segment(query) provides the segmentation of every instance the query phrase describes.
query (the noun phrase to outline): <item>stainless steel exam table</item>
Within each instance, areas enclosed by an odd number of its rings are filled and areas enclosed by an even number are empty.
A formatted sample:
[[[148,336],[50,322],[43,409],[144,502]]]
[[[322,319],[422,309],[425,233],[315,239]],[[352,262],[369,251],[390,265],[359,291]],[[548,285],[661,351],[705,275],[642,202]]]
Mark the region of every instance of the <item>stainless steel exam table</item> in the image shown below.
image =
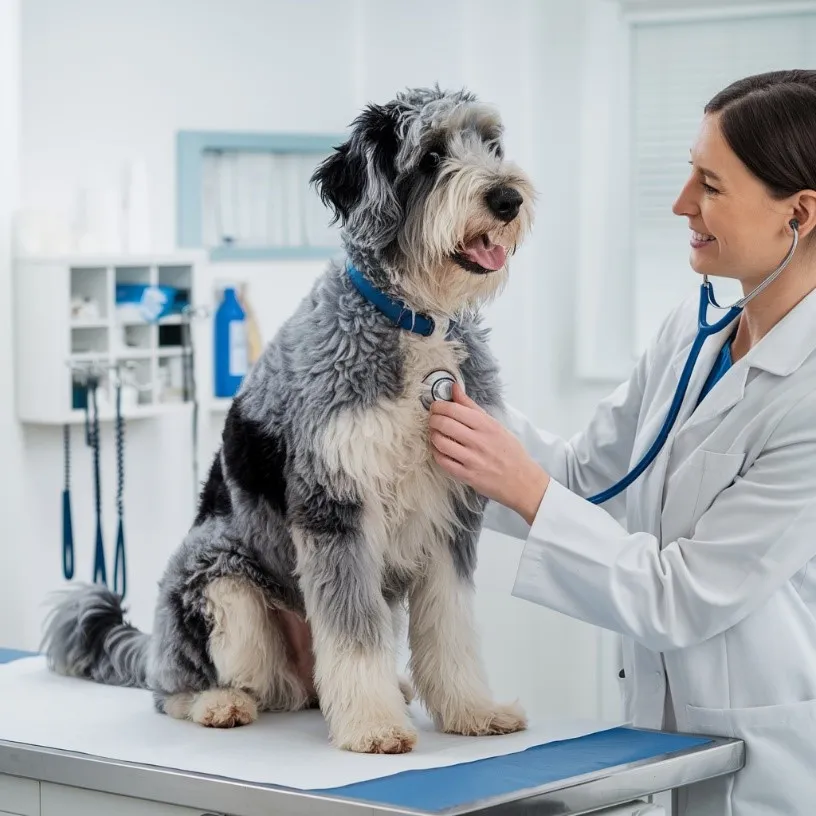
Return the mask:
[[[44,746],[0,741],[0,816],[261,816],[373,816],[377,814],[467,814],[477,812],[492,816],[564,816],[600,812],[617,805],[631,805],[648,800],[653,794],[675,790],[692,783],[738,771],[744,763],[744,744],[738,740],[656,732],[623,727],[536,747],[513,754],[436,769],[413,771],[324,791],[305,791],[259,785],[238,780],[177,771],[171,768],[130,764],[90,755],[57,751]],[[0,649],[0,662],[8,662],[26,654]]]

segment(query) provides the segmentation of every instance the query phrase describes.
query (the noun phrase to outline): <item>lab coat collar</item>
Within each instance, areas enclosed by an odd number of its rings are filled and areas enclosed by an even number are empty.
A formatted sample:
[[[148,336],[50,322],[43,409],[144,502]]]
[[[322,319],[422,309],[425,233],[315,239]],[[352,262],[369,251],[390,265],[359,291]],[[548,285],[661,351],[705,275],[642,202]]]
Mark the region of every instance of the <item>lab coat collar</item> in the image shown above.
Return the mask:
[[[735,366],[753,367],[778,376],[786,376],[796,371],[816,349],[816,288],[807,295],[755,346]],[[735,322],[707,340],[701,352],[688,393],[697,385],[701,386],[710,371],[711,366],[726,340],[736,328]],[[671,359],[675,374],[680,375],[693,342],[693,338]]]
[[[695,368],[684,403],[684,413],[688,421],[681,415],[678,425],[685,425],[684,431],[722,414],[738,403],[744,396],[749,370],[753,368],[778,376],[786,376],[798,369],[816,348],[816,289],[801,301],[753,348],[730,368],[695,410],[694,406],[719,352],[731,333],[736,330],[736,324],[732,324],[706,341]],[[674,358],[672,362],[675,373],[679,377],[691,347],[689,342]]]
[[[778,376],[787,376],[796,371],[813,352],[816,348],[816,289],[806,296],[755,346],[746,354],[745,359],[748,365]]]

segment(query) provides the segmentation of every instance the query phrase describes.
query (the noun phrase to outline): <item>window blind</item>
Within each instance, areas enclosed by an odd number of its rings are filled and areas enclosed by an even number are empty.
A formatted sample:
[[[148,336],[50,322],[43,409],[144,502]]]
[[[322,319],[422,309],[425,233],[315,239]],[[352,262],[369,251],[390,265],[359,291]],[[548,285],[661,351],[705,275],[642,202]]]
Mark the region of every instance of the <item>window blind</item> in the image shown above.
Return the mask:
[[[248,249],[281,248],[340,247],[339,228],[330,224],[331,214],[308,181],[323,156],[310,152],[306,153],[219,149],[206,151],[204,155],[202,185],[202,221],[204,245],[209,248],[225,246]]]
[[[688,220],[674,215],[670,209],[689,175],[689,151],[697,134],[704,105],[715,93],[742,76],[778,69],[803,68],[816,69],[816,11],[740,18],[634,22],[631,31],[631,165],[632,169],[631,226],[636,323],[635,332],[636,352],[642,352],[668,311],[682,299],[692,294],[700,281],[689,265]],[[730,281],[714,281],[719,302],[739,296],[737,285]]]

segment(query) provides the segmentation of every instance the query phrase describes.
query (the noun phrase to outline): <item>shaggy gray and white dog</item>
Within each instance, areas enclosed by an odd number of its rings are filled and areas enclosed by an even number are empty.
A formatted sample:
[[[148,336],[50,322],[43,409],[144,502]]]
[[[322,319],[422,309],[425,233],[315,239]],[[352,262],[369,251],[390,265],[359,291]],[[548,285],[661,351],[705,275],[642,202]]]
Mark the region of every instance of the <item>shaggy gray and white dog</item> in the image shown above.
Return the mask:
[[[317,168],[312,181],[341,224],[347,260],[327,269],[248,374],[227,416],[221,446],[202,491],[196,519],[161,580],[153,634],[141,633],[124,621],[120,599],[99,585],[70,591],[51,613],[44,644],[53,671],[105,683],[149,688],[159,711],[208,726],[227,727],[251,723],[261,710],[295,710],[319,704],[335,745],[358,752],[405,752],[417,739],[405,704],[410,691],[398,676],[395,653],[406,606],[412,684],[439,730],[468,735],[507,733],[526,727],[521,708],[494,703],[485,680],[472,613],[473,576],[484,498],[446,476],[429,452],[425,377],[436,369],[452,371],[475,401],[493,413],[502,407],[498,371],[477,311],[501,290],[508,273],[507,259],[531,226],[533,192],[525,173],[504,159],[500,117],[467,92],[443,93],[438,88],[406,91],[387,104],[369,106],[353,123],[348,140]],[[388,296],[411,320],[403,325],[374,301],[366,286]]]

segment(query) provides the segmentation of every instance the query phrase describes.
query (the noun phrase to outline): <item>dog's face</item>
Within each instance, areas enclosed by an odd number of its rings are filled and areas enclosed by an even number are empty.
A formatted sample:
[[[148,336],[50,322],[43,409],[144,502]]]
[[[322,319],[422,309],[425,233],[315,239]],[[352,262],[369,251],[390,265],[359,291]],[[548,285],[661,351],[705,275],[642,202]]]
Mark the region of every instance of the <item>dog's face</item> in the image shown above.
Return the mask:
[[[417,89],[400,94],[384,106],[371,105],[354,121],[349,139],[318,167],[312,179],[321,197],[342,224],[348,248],[384,270],[389,288],[403,296],[414,308],[450,315],[488,300],[500,290],[508,275],[508,259],[531,227],[533,215],[533,187],[524,173],[504,158],[501,121],[493,109],[479,103],[467,92],[446,93],[436,89]]]

